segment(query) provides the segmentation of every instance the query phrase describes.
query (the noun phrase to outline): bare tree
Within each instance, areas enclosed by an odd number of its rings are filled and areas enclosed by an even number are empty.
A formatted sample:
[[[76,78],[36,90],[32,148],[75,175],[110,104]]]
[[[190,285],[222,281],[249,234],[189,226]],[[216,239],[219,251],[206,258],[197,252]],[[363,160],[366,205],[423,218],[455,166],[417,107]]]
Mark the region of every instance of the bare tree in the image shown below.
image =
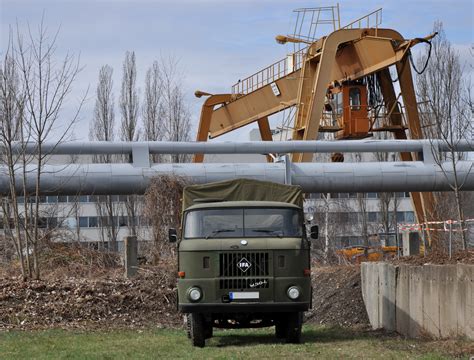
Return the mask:
[[[13,143],[22,139],[23,123],[24,119],[23,114],[25,103],[24,93],[21,87],[18,65],[17,67],[15,44],[13,40],[12,32],[10,29],[10,35],[5,54],[0,67],[0,139],[2,147],[1,161],[7,166],[10,192],[2,201],[4,233],[6,239],[12,241],[19,259],[23,279],[26,280],[31,274],[28,252],[25,259],[24,250],[27,246],[21,232],[20,225],[20,212],[16,190],[18,185],[17,180],[18,168],[21,158],[17,156],[13,148]]]
[[[160,67],[158,61],[154,61],[151,67],[147,70],[145,80],[145,85],[144,100],[142,108],[143,130],[143,139],[149,141],[159,141],[163,139],[164,135],[163,123],[165,116],[165,111],[162,94],[163,90],[163,82]],[[159,162],[160,158],[158,154],[155,154],[151,156],[153,162]]]
[[[472,103],[469,78],[465,74],[464,68],[460,61],[459,55],[454,49],[446,37],[442,23],[438,21],[434,25],[434,31],[438,32],[438,36],[432,40],[431,44],[425,52],[421,54],[417,62],[419,67],[427,65],[425,71],[417,76],[417,91],[420,102],[421,118],[426,137],[441,139],[448,147],[448,152],[440,152],[432,146],[433,158],[448,180],[452,177],[440,165],[445,162],[451,163],[453,174],[450,186],[454,194],[456,211],[456,218],[459,222],[461,240],[463,249],[467,248],[466,236],[463,230],[464,219],[462,199],[460,193],[464,184],[464,179],[459,177],[456,170],[456,164],[464,158],[464,154],[454,151],[458,141],[471,135]]]
[[[101,67],[99,74],[99,79],[96,92],[96,98],[93,121],[90,125],[89,134],[89,138],[92,140],[105,141],[112,141],[114,138],[115,116],[114,107],[113,84],[112,75],[113,77],[113,70],[108,64]],[[110,161],[109,155],[105,155],[104,161]]]
[[[368,228],[368,221],[367,202],[367,198],[365,193],[357,193],[357,209],[359,213],[360,217],[358,223],[360,224],[361,234],[365,248],[364,253],[366,258],[368,258],[369,239]],[[362,158],[362,153],[355,153],[355,162],[361,162]]]
[[[383,229],[383,233],[387,234],[390,232],[390,228],[396,226],[396,219],[395,217],[398,210],[398,203],[396,193],[392,192],[382,192],[378,194],[378,207],[381,217],[380,221]],[[391,156],[393,161],[395,158],[395,154],[391,154],[386,152],[378,152],[374,154],[378,162],[388,162]],[[385,135],[383,138],[387,138]]]
[[[316,211],[314,214],[315,223],[320,224],[321,228],[321,242],[324,238],[324,244],[319,244],[323,251],[323,261],[326,263],[331,263],[338,259],[337,253],[337,249],[349,245],[337,240],[352,233],[356,224],[351,218],[353,214],[357,214],[356,210],[351,205],[348,199],[338,198],[338,194],[321,194],[322,201],[316,205]]]
[[[89,139],[101,141],[114,141],[114,135],[115,121],[113,87],[113,69],[107,65],[103,65],[99,72],[99,78],[96,93],[96,98],[93,121],[90,124]],[[111,195],[96,197],[96,209],[99,219],[100,235],[103,243],[107,239],[110,243],[110,248],[113,252],[118,250],[117,243],[117,237],[119,229],[116,219],[119,211],[117,202],[114,202]],[[112,162],[112,155],[98,155],[93,158],[93,162],[104,163],[108,163]]]
[[[187,107],[183,92],[182,77],[179,67],[179,61],[172,57],[166,59],[162,59],[162,73],[164,119],[165,139],[169,141],[190,141],[191,120],[189,111]],[[176,163],[185,162],[190,160],[190,156],[186,154],[175,154],[170,157],[171,161]]]
[[[182,192],[184,187],[187,183],[186,179],[178,177],[166,176],[162,176],[153,178],[145,194],[145,204],[144,211],[150,223],[152,231],[154,243],[154,253],[152,254],[155,261],[164,256],[175,255],[175,247],[170,245],[168,238],[168,230],[170,227],[179,228],[181,223]]]
[[[138,94],[136,87],[136,66],[135,53],[126,51],[123,67],[123,74],[121,87],[120,104],[121,120],[122,118],[120,129],[120,139],[126,141],[136,141],[139,139],[138,122],[138,111],[139,107]]]
[[[138,111],[139,107],[138,92],[136,88],[136,68],[135,53],[126,51],[123,67],[123,72],[120,101],[121,118],[120,135],[120,139],[124,141],[137,141],[139,138],[138,123]],[[125,204],[128,218],[127,225],[131,235],[137,235],[138,217],[137,218],[139,203],[137,195],[128,195]],[[132,161],[131,156],[128,161]]]
[[[51,155],[43,151],[44,141],[53,141],[57,146],[70,135],[70,131],[77,119],[85,98],[81,99],[74,113],[66,120],[60,120],[61,111],[80,70],[78,57],[68,54],[62,59],[56,59],[56,41],[59,31],[50,37],[42,19],[37,31],[33,33],[28,25],[26,33],[21,32],[19,24],[16,28],[15,35],[11,36],[4,65],[7,71],[3,71],[2,92],[3,113],[11,113],[2,119],[4,149],[8,163],[10,183],[10,197],[16,229],[16,245],[24,244],[23,255],[19,254],[20,260],[26,255],[26,269],[22,267],[23,277],[40,278],[39,247],[46,234],[39,229],[43,222],[40,206],[40,187],[44,164]],[[26,192],[26,165],[32,165],[35,176],[35,190],[32,195]],[[23,187],[24,204],[22,213],[18,208],[18,198],[13,194]],[[31,157],[27,156],[24,150],[27,142],[35,144],[35,155]],[[11,141],[19,141],[14,149]],[[16,110],[10,107],[15,102]]]

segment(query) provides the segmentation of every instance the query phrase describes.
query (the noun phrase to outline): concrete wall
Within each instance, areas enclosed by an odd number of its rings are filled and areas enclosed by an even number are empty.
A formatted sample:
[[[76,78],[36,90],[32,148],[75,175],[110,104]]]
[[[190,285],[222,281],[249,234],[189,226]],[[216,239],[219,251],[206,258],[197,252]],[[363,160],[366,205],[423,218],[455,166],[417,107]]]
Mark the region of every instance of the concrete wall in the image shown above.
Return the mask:
[[[474,265],[461,264],[453,265],[429,265],[417,266],[401,265],[397,266],[381,262],[375,263],[362,263],[361,273],[362,293],[370,322],[374,329],[383,328],[389,330],[394,330],[408,337],[416,337],[426,334],[439,338],[466,337],[474,340]]]

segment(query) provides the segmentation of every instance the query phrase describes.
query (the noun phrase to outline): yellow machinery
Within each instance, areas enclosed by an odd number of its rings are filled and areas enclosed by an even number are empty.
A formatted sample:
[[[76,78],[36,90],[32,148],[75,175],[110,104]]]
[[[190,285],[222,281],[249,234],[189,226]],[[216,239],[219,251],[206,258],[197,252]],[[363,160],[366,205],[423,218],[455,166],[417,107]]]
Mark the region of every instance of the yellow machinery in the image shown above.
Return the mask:
[[[380,233],[380,234],[369,236],[369,247],[359,245],[347,246],[336,251],[336,254],[342,257],[344,261],[354,264],[359,264],[366,261],[382,261],[396,258],[400,253],[401,249],[397,240],[398,234],[392,233]]]
[[[367,248],[363,246],[350,246],[336,251],[336,254],[342,257],[344,261],[353,264],[359,264],[362,262],[373,261],[375,262],[384,260],[384,254],[382,248],[371,247]]]
[[[234,84],[230,93],[213,95],[196,90],[196,97],[208,96],[202,107],[197,141],[206,141],[257,121],[262,140],[271,142],[272,138],[268,117],[284,110],[294,110],[291,123],[286,126],[293,140],[317,140],[319,132],[332,132],[335,139],[358,139],[372,136],[375,131],[389,131],[398,139],[407,139],[407,129],[410,139],[420,139],[422,135],[410,64],[410,48],[421,42],[428,42],[435,34],[423,38],[405,39],[397,30],[380,28],[382,13],[379,9],[341,28],[338,7],[296,9],[297,18],[294,35],[276,37],[277,42],[291,44],[296,49],[285,58]],[[433,204],[432,193],[412,193],[411,195],[418,222],[429,221]],[[330,23],[334,28],[327,36],[315,37],[317,25]],[[312,162],[313,153],[295,153],[291,159],[295,162]],[[390,65],[396,68],[400,91],[400,95],[396,94],[389,69]],[[379,104],[374,104],[374,94],[367,94],[375,85],[381,94]],[[402,161],[418,160],[417,154],[401,153]],[[203,162],[203,154],[195,154],[194,162]],[[343,161],[342,156],[335,156],[332,161]],[[329,20],[321,18],[327,13],[331,14]],[[310,29],[303,36],[303,28]],[[403,101],[404,110],[399,101],[399,96]]]

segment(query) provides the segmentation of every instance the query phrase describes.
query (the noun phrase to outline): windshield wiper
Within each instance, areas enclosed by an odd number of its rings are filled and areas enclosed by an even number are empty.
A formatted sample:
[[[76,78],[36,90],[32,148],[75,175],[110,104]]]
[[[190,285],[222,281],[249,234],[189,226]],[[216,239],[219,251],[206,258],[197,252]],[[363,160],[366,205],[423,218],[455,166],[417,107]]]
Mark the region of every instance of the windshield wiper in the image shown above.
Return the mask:
[[[252,232],[258,232],[263,233],[276,234],[280,239],[283,235],[281,231],[274,230],[262,229],[254,229],[256,230],[252,230]]]
[[[233,229],[220,229],[212,231],[209,235],[206,236],[206,239],[209,239],[210,237],[219,233],[228,232],[235,232],[235,230]]]

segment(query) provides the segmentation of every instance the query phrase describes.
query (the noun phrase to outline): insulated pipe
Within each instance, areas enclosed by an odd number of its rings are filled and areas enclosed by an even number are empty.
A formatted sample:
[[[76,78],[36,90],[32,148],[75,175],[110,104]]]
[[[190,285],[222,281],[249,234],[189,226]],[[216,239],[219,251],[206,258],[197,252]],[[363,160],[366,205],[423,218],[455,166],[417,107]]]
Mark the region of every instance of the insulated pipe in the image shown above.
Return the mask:
[[[197,153],[206,154],[266,154],[275,153],[279,154],[304,152],[309,153],[354,152],[416,152],[433,147],[443,151],[450,151],[448,144],[439,140],[365,140],[318,141],[278,141],[218,142],[122,142],[70,142],[58,144],[44,143],[41,150],[44,154],[67,155],[112,154],[131,154],[134,148],[143,147],[151,154],[193,154]],[[453,151],[474,151],[474,141],[460,140],[454,142]],[[28,143],[25,148],[27,153],[34,155],[37,151],[37,145],[33,143]],[[22,153],[22,145],[16,142],[13,146],[14,153]],[[4,148],[0,144],[0,151],[5,152]]]
[[[130,164],[74,164],[57,166],[49,165],[44,166],[40,187],[42,195],[59,194],[66,195],[85,194],[143,194],[153,177],[167,175],[184,177],[191,183],[204,183],[237,178],[248,178],[285,183],[285,172],[289,171],[292,184],[301,186],[304,192],[385,192],[402,191],[406,192],[435,191],[449,191],[454,181],[451,163],[443,163],[441,167],[435,164],[428,164],[421,162],[373,162],[369,163],[265,163],[217,164],[211,163],[189,164],[159,164],[146,168],[134,167]],[[474,190],[474,180],[473,161],[459,161],[456,166],[459,184],[463,184],[462,190]],[[5,194],[9,192],[8,173],[6,167],[0,167],[0,193]],[[31,193],[35,188],[35,179],[34,166],[29,166],[27,174],[27,190]],[[21,193],[21,180],[17,178],[17,192]]]

